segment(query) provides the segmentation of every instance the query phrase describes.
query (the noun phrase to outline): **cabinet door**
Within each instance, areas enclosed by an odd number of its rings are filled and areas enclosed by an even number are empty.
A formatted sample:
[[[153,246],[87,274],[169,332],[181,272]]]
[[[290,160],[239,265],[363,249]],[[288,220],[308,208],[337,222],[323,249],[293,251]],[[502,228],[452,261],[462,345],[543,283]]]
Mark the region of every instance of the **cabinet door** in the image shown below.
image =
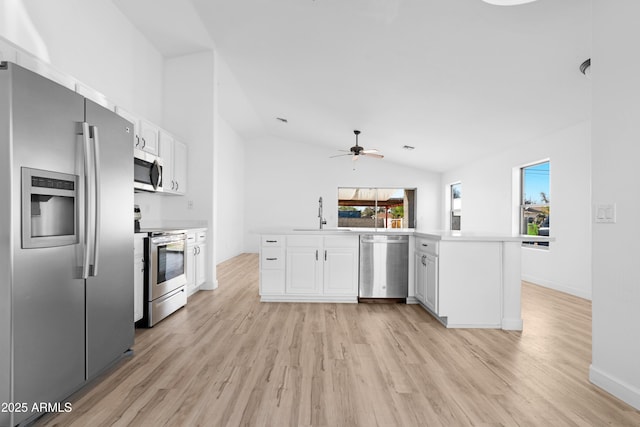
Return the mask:
[[[185,194],[187,187],[187,145],[175,140],[174,139],[173,162],[173,179],[176,185],[175,192],[179,194]]]
[[[325,248],[323,252],[324,263],[323,276],[323,285],[324,295],[357,295],[358,283],[358,252],[357,248]]]
[[[158,155],[159,151],[159,128],[152,124],[143,120],[140,120],[140,132],[141,144],[138,148],[143,150],[152,154]]]
[[[206,282],[206,244],[197,244],[196,261],[196,269],[195,286],[198,287]]]
[[[132,113],[116,105],[115,111],[118,115],[124,118],[133,124],[134,142],[134,148],[141,149],[141,143],[142,145],[140,134],[139,118]]]
[[[286,257],[286,294],[302,294],[315,295],[320,293],[320,276],[321,272],[320,265],[320,249],[317,247],[288,247]]]
[[[138,257],[134,259],[134,323],[143,318],[144,305],[144,257]]]
[[[438,314],[439,307],[438,300],[439,300],[438,293],[438,257],[427,254],[426,257],[426,282],[425,305],[436,314]]]
[[[137,233],[134,238],[134,322],[142,319],[144,307],[144,267],[145,269],[144,260],[144,238]]]
[[[174,162],[174,140],[172,136],[166,132],[160,131],[159,138],[159,142],[160,146],[159,150],[160,156],[163,161],[163,192],[168,193],[175,193],[176,186],[174,178],[174,170],[173,166]]]
[[[425,304],[426,282],[426,255],[420,252],[415,252],[415,294],[417,300]]]
[[[196,286],[195,282],[196,272],[196,253],[195,244],[187,244],[185,256],[186,257],[185,264],[185,273],[187,281],[186,287],[187,291],[187,295],[190,295]]]

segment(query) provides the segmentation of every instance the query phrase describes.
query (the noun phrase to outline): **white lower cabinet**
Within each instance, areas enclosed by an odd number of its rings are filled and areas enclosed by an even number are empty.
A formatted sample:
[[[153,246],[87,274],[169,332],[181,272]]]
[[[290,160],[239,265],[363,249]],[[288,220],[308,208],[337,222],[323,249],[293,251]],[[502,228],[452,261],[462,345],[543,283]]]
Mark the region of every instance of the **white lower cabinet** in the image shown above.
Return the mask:
[[[416,241],[416,249],[414,254],[415,276],[415,296],[418,301],[436,315],[439,313],[439,291],[438,260],[438,242],[419,238]]]
[[[187,232],[187,241],[185,267],[185,271],[187,279],[187,296],[191,295],[199,290],[201,285],[206,282],[206,241],[207,231]]]
[[[358,255],[359,241],[357,235],[341,236],[294,235],[284,236],[262,236],[260,264],[260,292],[263,301],[318,301],[357,302],[358,284]]]
[[[144,271],[145,267],[144,250],[144,238],[147,234],[135,234],[134,237],[134,310],[134,323],[142,319],[144,308]]]
[[[425,303],[426,285],[426,264],[425,260],[426,254],[416,251],[414,256],[415,274],[415,296],[418,301],[423,304]]]
[[[286,253],[286,287],[285,289],[287,294],[317,295],[321,292],[322,265],[320,262],[320,254],[321,238],[309,238],[310,246],[296,246],[295,243],[288,243]],[[288,238],[289,242],[300,242],[297,236]],[[305,244],[308,241],[304,240]]]
[[[358,292],[359,240],[357,235],[346,238],[333,238],[329,237],[325,238],[324,246],[323,281],[322,279],[324,295],[339,296],[339,295],[352,296],[357,296]]]
[[[424,302],[425,306],[436,314],[439,314],[438,300],[438,257],[428,254],[425,256],[426,268],[426,275],[425,279],[426,283],[426,289]]]

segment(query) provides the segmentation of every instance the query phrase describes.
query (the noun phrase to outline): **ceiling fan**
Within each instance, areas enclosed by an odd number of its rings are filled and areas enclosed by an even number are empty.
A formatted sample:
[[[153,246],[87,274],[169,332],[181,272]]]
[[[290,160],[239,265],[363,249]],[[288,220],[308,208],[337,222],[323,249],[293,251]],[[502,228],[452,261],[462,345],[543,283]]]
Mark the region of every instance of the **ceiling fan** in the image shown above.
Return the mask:
[[[352,160],[354,161],[358,160],[360,156],[364,156],[376,158],[383,158],[384,156],[380,154],[377,154],[378,150],[372,149],[365,150],[364,147],[358,145],[358,136],[361,132],[358,130],[354,130],[356,141],[355,145],[348,150],[338,150],[347,153],[330,156],[331,158],[343,156],[352,156]]]

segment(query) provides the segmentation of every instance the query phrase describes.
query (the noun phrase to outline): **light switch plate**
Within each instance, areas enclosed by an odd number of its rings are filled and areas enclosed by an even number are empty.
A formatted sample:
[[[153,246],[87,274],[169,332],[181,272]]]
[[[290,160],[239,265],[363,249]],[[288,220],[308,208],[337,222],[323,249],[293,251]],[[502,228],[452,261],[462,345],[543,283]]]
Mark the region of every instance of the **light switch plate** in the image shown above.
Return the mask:
[[[616,223],[616,203],[612,204],[599,204],[595,205],[595,223]]]

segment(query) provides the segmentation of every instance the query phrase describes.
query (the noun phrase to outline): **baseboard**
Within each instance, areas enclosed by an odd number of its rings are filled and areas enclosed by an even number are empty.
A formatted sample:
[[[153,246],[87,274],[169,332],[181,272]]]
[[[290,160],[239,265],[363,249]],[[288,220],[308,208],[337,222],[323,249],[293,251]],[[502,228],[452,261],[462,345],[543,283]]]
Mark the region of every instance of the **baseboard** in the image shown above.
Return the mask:
[[[502,320],[501,329],[506,330],[522,331],[523,329],[523,321],[520,317],[520,319],[509,319],[503,318]]]
[[[589,380],[595,385],[630,405],[640,411],[640,388],[636,387],[608,374],[592,365],[591,364],[589,371]]]
[[[358,303],[358,296],[336,296],[332,297],[328,296],[312,296],[290,295],[261,295],[260,302],[289,302],[312,303]]]
[[[538,278],[530,275],[522,274],[521,278],[524,281],[544,287],[559,291],[565,293],[585,299],[590,300],[592,299],[592,295],[590,290],[588,291],[560,285],[554,282]]]

